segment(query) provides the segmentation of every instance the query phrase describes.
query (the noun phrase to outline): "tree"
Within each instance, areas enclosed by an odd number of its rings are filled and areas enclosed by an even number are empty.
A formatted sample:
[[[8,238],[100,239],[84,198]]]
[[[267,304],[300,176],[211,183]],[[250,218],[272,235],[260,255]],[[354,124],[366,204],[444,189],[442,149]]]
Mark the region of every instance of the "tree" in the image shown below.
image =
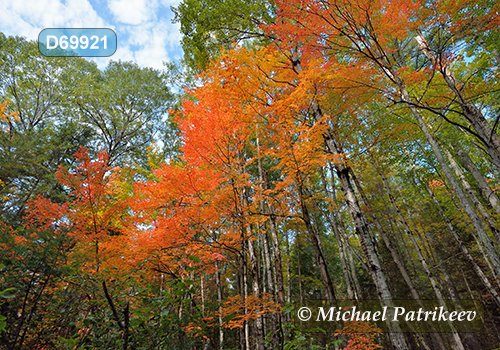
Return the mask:
[[[20,224],[25,213],[26,203],[40,194],[51,196],[53,200],[63,201],[66,195],[59,186],[54,174],[59,164],[72,164],[72,155],[80,145],[87,145],[93,134],[90,128],[83,127],[70,118],[71,110],[67,101],[70,95],[69,85],[61,83],[71,74],[74,64],[85,68],[84,60],[75,58],[44,58],[39,52],[35,43],[16,37],[6,37],[0,33],[0,47],[2,48],[0,56],[0,94],[2,99],[11,101],[6,110],[7,114],[16,113],[17,117],[3,119],[0,134],[0,147],[2,151],[0,158],[0,178],[2,185],[1,216],[12,223]]]
[[[74,92],[72,100],[78,108],[82,123],[87,126],[98,130],[98,136],[92,147],[98,150],[103,149],[108,153],[110,164],[116,164],[131,163],[132,159],[146,158],[145,150],[146,146],[150,145],[161,126],[173,97],[165,83],[166,77],[158,71],[150,68],[140,68],[137,64],[130,62],[112,61],[102,73],[95,69],[88,71],[80,71]]]
[[[181,42],[184,50],[184,62],[192,71],[197,72],[205,70],[208,66],[210,61],[217,58],[222,48],[228,49],[234,43],[250,42],[263,43],[268,41],[259,26],[273,22],[275,9],[274,1],[252,1],[238,0],[214,1],[184,0],[176,7],[171,8],[175,14],[174,22],[180,23],[183,37]]]

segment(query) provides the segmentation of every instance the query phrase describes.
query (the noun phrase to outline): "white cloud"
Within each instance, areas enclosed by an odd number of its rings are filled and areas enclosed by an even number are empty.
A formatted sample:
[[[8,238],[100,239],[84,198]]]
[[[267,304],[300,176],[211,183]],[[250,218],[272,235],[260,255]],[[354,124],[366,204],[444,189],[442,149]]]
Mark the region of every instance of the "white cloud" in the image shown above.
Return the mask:
[[[108,5],[108,8],[119,22],[126,24],[138,25],[152,19],[155,15],[155,11],[157,4],[155,0],[111,0]]]
[[[120,59],[120,60],[125,61],[135,61],[134,55],[135,54],[131,51],[129,46],[119,46],[116,51],[114,55],[109,58],[110,60],[114,60],[116,61]]]
[[[170,29],[168,35],[168,42],[171,48],[173,49],[179,47],[182,36],[181,35],[180,27],[180,23],[176,23],[174,24],[170,24]]]
[[[163,67],[162,61],[168,59],[168,54],[166,49],[168,37],[168,33],[167,26],[163,23],[158,23],[151,28],[147,37],[148,39],[143,42],[143,46],[136,52],[135,57],[138,63],[138,64],[148,66],[159,69],[162,69]]]
[[[105,22],[98,15],[87,0],[75,0],[69,1],[64,4],[59,0],[39,0],[35,1],[25,0],[10,1],[4,5],[0,14],[0,28],[8,34],[15,35],[24,36],[31,40],[36,40],[40,31],[46,28],[94,28],[105,27]]]
[[[139,65],[152,67],[158,69],[163,69],[163,61],[170,60],[174,60],[180,58],[179,50],[180,34],[178,26],[171,24],[169,20],[162,20],[156,22],[150,21],[139,26],[128,26],[122,28],[124,33],[128,34],[128,38],[127,42],[119,42],[119,48],[115,55],[121,57],[122,53],[126,52],[131,53],[130,46],[135,46],[134,51],[133,58]]]
[[[0,11],[0,31],[7,35],[25,36],[30,40],[37,40],[40,32],[46,28],[112,28],[118,36],[118,47],[114,55],[108,58],[89,58],[97,63],[100,68],[104,68],[110,60],[132,60],[143,66],[147,66],[163,70],[163,61],[170,60],[178,60],[182,54],[180,47],[180,25],[171,23],[172,14],[170,10],[170,5],[177,6],[181,0],[112,0],[108,2],[100,0],[0,0],[3,4]]]

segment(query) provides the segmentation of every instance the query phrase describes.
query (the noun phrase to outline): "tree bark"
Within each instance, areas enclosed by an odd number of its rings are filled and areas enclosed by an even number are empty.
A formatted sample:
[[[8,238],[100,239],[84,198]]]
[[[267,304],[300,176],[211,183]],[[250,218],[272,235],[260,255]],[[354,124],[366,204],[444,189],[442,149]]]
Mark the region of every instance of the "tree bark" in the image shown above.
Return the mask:
[[[490,186],[487,182],[485,178],[474,163],[470,158],[466,152],[454,141],[453,145],[456,155],[464,166],[472,175],[476,181],[480,188],[484,196],[488,201],[493,209],[500,214],[500,201],[496,194],[493,191]]]
[[[464,97],[460,89],[457,85],[457,81],[449,66],[441,61],[441,58],[433,53],[426,40],[421,33],[419,33],[415,38],[418,43],[418,46],[420,50],[432,63],[435,68],[440,72],[451,91],[453,92],[456,98],[456,102],[460,105],[463,114],[472,126],[485,145],[488,153],[497,169],[500,171],[500,139],[495,131],[484,117],[479,109],[474,104],[467,101]]]
[[[437,143],[427,127],[423,118],[413,104],[409,95],[405,87],[400,83],[401,98],[408,103],[409,107],[426,139],[430,145],[446,178],[459,202],[462,208],[471,221],[475,230],[484,246],[494,268],[497,274],[500,274],[500,257],[491,240],[488,236],[479,218],[456,179],[455,179],[438,146]]]
[[[250,261],[252,269],[252,291],[255,298],[260,298],[260,281],[258,264],[253,241],[248,238],[248,249]],[[255,319],[255,331],[256,350],[264,350],[264,340],[263,327],[262,316],[258,315]],[[252,232],[250,226],[246,225],[246,232],[248,237],[251,237]]]
[[[222,314],[222,297],[223,299],[222,292],[221,276],[220,269],[220,262],[216,260],[216,266],[217,270],[215,274],[216,280],[217,297],[218,303],[219,304],[218,308],[219,316],[218,314],[219,328],[219,350],[223,350],[224,346],[223,347],[224,339],[223,323]]]
[[[368,262],[370,276],[376,287],[378,298],[382,300],[392,300],[392,296],[384,273],[382,270],[379,259],[369,233],[365,218],[361,210],[350,181],[348,167],[340,161],[334,164],[335,169],[340,181],[341,186],[348,209],[353,220],[362,249]],[[390,333],[389,336],[394,349],[403,350],[409,350],[408,346],[402,333]],[[338,148],[330,131],[327,131],[324,136],[325,142],[328,152],[341,159],[341,153]],[[311,108],[314,121],[318,124],[323,116],[321,111],[316,101],[312,101]],[[292,55],[292,63],[297,72],[301,72],[302,68],[299,60],[295,54]]]
[[[436,280],[428,264],[426,259],[423,254],[421,249],[416,240],[413,232],[410,228],[404,216],[400,210],[393,195],[392,191],[384,174],[379,170],[373,161],[372,164],[382,179],[384,187],[393,207],[397,213],[404,228],[412,243],[414,247],[420,262],[428,278],[431,285],[433,291],[436,297],[441,302],[444,298]],[[453,330],[452,335],[454,346],[453,348],[459,350],[465,350],[465,348],[458,333],[454,329],[454,328],[450,322],[449,327]],[[443,302],[441,306],[446,306]]]
[[[297,183],[300,202],[302,214],[302,218],[305,225],[314,250],[316,259],[325,291],[326,298],[332,300],[336,298],[334,289],[323,253],[319,232],[315,232],[312,221],[304,196],[302,186],[301,184]],[[301,181],[299,178],[297,182]]]
[[[352,172],[352,177],[365,204],[368,208],[371,216],[377,228],[377,229],[383,240],[402,276],[410,290],[413,299],[417,300],[421,298],[407,272],[405,265],[401,258],[397,252],[393,247],[386,233],[372,208],[370,203],[368,199],[364,193],[357,179]]]
[[[449,151],[445,150],[445,154],[447,157],[451,167],[460,181],[461,181],[462,185],[469,197],[472,203],[476,206],[482,218],[487,224],[494,236],[497,242],[500,242],[500,231],[496,227],[491,217],[478,199],[470,185],[455,161]]]
[[[303,296],[302,280],[301,269],[301,262],[300,255],[301,251],[300,244],[300,238],[297,233],[296,239],[296,243],[298,271],[298,278],[299,296],[299,300],[302,305],[304,299]]]
[[[330,205],[329,207],[329,215],[327,218],[331,226],[334,233],[339,251],[339,256],[341,261],[342,269],[343,274],[346,285],[347,298],[351,300],[355,299],[355,295],[353,291],[349,267],[342,238],[341,238],[338,226],[337,227],[336,218]],[[328,191],[326,179],[323,171],[321,168],[321,174],[323,190],[325,194],[325,196],[333,202],[332,194]]]

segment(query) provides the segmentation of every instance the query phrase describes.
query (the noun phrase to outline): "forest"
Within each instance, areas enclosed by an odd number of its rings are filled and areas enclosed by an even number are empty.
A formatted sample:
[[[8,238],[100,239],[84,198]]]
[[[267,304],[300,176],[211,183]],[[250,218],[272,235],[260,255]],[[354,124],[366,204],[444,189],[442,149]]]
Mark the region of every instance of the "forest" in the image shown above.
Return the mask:
[[[383,349],[467,350],[500,348],[500,49],[500,2],[493,0],[183,0],[173,11],[182,31],[183,62],[166,64],[163,71],[113,59],[101,70],[94,62],[76,57],[44,57],[34,41],[0,34],[0,348],[9,350],[74,349],[170,349],[202,350]],[[348,322],[339,330],[307,332],[294,319],[297,307],[309,300],[469,300],[484,307],[484,327],[479,332],[384,332],[368,322]]]

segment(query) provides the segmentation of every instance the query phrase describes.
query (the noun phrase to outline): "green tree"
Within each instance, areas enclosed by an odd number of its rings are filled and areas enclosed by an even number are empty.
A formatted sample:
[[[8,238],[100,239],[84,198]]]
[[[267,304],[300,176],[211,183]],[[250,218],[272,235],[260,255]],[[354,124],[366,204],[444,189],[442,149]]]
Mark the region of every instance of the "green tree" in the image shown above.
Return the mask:
[[[79,110],[80,123],[95,130],[97,135],[92,148],[106,151],[110,157],[109,163],[114,164],[126,162],[140,161],[146,158],[146,146],[150,145],[158,131],[164,126],[167,111],[173,101],[173,96],[166,84],[166,76],[159,71],[151,68],[142,68],[133,62],[111,61],[107,67],[101,72],[97,70],[78,72],[76,86],[72,94],[72,100]]]
[[[93,130],[79,123],[72,117],[72,109],[68,102],[71,91],[68,84],[64,83],[76,66],[93,66],[81,58],[48,58],[41,56],[35,44],[19,37],[7,37],[0,32],[0,100],[11,101],[7,109],[7,113],[16,112],[17,116],[0,120],[0,180],[2,184],[0,191],[0,214],[10,221],[19,221],[24,214],[25,204],[37,194],[42,193],[59,201],[64,200],[65,196],[54,175],[58,165],[67,165],[72,163],[72,155],[80,145],[85,146],[93,139]]]
[[[206,69],[210,60],[216,58],[222,48],[229,48],[231,44],[251,41],[257,44],[261,44],[269,41],[259,26],[272,23],[275,16],[275,4],[273,0],[258,1],[254,0],[226,0],[222,1],[204,0],[183,0],[178,7],[172,9],[175,15],[174,22],[181,24],[182,44],[184,52],[184,61],[187,67],[195,72]]]

